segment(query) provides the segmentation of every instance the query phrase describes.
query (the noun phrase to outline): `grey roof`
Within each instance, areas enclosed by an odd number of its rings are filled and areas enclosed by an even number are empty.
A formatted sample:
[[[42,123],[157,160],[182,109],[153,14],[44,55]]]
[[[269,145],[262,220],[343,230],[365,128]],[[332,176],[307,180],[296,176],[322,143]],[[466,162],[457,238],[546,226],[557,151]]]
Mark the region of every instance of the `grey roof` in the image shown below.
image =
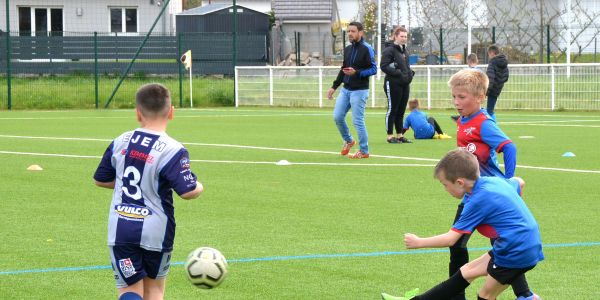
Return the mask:
[[[332,20],[333,8],[332,0],[274,0],[272,3],[272,7],[276,18],[282,20],[325,20],[329,21]]]
[[[177,14],[178,15],[204,15],[208,14],[225,9],[233,7],[233,5],[231,4],[208,4],[210,5],[206,5],[190,9]],[[250,10],[254,11],[256,11],[251,9],[241,5],[236,5],[238,9]],[[262,13],[257,11],[255,12]]]

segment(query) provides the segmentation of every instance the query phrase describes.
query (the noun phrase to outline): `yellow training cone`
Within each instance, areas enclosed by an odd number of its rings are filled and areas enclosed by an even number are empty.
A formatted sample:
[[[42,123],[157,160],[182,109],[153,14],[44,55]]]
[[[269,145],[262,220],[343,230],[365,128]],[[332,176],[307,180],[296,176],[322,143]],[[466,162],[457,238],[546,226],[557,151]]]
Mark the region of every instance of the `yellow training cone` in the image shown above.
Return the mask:
[[[27,170],[32,171],[40,171],[44,169],[41,166],[37,165],[32,165],[28,167]]]

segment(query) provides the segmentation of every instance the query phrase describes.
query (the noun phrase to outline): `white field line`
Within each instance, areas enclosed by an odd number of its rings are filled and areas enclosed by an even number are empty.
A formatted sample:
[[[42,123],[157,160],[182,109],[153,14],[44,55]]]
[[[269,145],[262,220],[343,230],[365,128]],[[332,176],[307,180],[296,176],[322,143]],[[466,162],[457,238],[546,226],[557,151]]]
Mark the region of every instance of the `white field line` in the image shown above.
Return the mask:
[[[341,166],[372,166],[376,167],[380,166],[389,167],[395,167],[399,166],[406,167],[433,167],[436,165],[430,164],[382,164],[344,163],[330,163],[308,162],[300,162],[298,163],[290,163],[290,165],[308,165]],[[26,152],[4,151],[0,150],[0,154],[18,155],[41,156],[59,157],[74,158],[86,158],[101,159],[101,156],[76,155],[66,154],[40,153]],[[261,161],[244,161],[222,160],[189,160],[193,162],[213,163],[236,164],[254,164],[273,165],[277,165],[277,162]]]
[[[566,124],[533,124],[535,123],[527,124],[525,123],[521,124],[508,124],[502,123],[502,125],[506,125],[511,126],[511,125],[524,126],[533,126],[552,127],[574,127],[593,128],[600,128],[600,125],[586,125]]]
[[[326,154],[339,155],[339,152],[282,148],[267,147],[219,144],[197,143],[181,143],[187,145],[222,147],[248,149],[266,150],[275,151],[293,152]],[[49,137],[16,136],[12,135],[0,135],[0,138],[44,139],[49,140],[63,140],[86,141],[97,141],[108,142],[113,141],[108,139],[84,138]],[[566,172],[581,173],[593,173],[600,174],[600,170],[590,170],[572,169],[517,165],[519,168]],[[413,160],[422,161],[436,162],[440,159],[423,158],[383,155],[377,155],[371,154],[372,157]],[[99,156],[83,156],[64,154],[42,154],[39,155],[51,156],[80,157],[99,158]],[[298,165],[302,164],[307,165],[315,164],[326,165],[355,165],[351,163],[292,163]],[[7,154],[37,155],[39,154],[33,153],[29,154],[25,152],[0,151],[0,153]],[[208,161],[196,160],[199,162],[218,162],[245,163],[242,161]],[[253,163],[269,164],[273,162],[255,162]],[[411,166],[414,164],[399,164],[405,166]],[[393,165],[391,164],[376,164],[377,166],[386,165]],[[369,164],[360,163],[356,165],[363,165],[368,166]],[[415,164],[414,166],[428,166]]]
[[[330,116],[331,112],[298,111],[290,112],[273,112],[273,110],[237,110],[199,109],[177,111],[177,118],[217,118],[240,117],[288,117],[295,116],[299,117],[312,116]],[[113,110],[130,114],[126,116],[92,116],[82,117],[80,116],[66,117],[0,117],[0,121],[5,120],[68,120],[91,119],[128,119],[133,117],[133,110]],[[507,116],[508,118],[535,117],[568,118],[598,118],[595,116],[573,115],[562,116],[560,115],[552,115],[512,114]],[[560,122],[600,122],[600,119],[586,120],[574,119],[576,120],[552,121],[514,121],[498,122],[501,124],[523,124],[527,125],[533,123]],[[184,114],[189,111],[200,112],[225,112],[229,114],[217,114],[213,115],[199,114],[190,115]],[[366,115],[384,115],[386,111],[367,111]],[[453,115],[456,113],[450,112],[444,112],[440,113],[436,113],[436,115]],[[68,112],[66,111],[53,111],[56,112]],[[46,113],[51,113],[51,110]]]

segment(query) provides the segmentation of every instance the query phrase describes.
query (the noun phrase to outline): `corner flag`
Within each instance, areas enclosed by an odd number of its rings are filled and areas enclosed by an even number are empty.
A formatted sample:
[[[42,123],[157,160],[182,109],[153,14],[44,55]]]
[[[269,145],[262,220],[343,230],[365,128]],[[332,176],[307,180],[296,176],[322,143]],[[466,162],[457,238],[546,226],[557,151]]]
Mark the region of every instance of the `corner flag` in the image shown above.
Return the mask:
[[[191,68],[192,66],[192,57],[191,50],[187,50],[181,57],[180,60],[185,67],[186,70]]]

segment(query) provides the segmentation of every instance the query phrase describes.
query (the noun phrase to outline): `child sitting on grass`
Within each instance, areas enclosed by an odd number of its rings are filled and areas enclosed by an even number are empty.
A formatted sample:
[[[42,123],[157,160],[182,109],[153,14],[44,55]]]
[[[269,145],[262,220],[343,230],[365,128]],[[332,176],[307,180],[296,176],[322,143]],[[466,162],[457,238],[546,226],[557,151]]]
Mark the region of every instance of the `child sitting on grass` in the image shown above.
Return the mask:
[[[450,135],[444,134],[441,128],[437,122],[433,117],[429,117],[423,112],[419,110],[419,101],[415,98],[408,102],[411,113],[407,117],[404,122],[403,127],[403,134],[407,131],[412,127],[414,132],[414,139],[448,139],[452,138]]]

